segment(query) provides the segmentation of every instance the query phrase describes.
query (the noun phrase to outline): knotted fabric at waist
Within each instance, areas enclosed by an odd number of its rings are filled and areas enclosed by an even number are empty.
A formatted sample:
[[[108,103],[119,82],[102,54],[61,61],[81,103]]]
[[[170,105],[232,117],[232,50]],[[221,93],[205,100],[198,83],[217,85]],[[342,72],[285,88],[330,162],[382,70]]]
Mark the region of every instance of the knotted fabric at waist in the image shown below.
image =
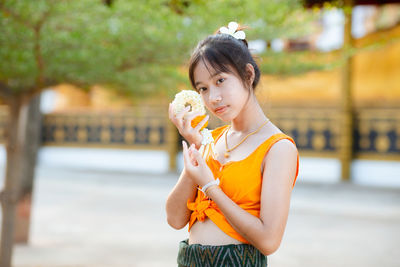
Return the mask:
[[[201,201],[199,197],[197,197],[195,202],[191,202],[189,199],[187,202],[187,208],[192,211],[192,213],[190,221],[190,227],[196,219],[200,221],[204,221],[207,215],[206,212],[208,210],[213,210],[217,211],[219,209],[218,208],[215,202],[209,199],[205,198],[204,197]]]

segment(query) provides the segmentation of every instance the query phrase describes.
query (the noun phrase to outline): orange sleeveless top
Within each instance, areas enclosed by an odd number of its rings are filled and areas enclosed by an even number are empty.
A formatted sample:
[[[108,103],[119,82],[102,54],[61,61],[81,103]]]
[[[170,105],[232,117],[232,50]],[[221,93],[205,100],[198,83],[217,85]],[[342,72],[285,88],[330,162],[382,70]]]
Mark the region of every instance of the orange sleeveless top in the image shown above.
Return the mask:
[[[295,144],[292,138],[284,134],[280,133],[271,136],[258,147],[248,156],[244,159],[239,161],[232,161],[222,164],[216,159],[211,149],[205,154],[205,159],[215,178],[220,178],[220,187],[228,197],[243,209],[255,216],[259,217],[260,213],[260,208],[262,180],[261,166],[265,156],[273,144],[282,139],[287,139]],[[209,199],[199,190],[194,202],[187,200],[187,208],[192,211],[190,218],[188,232],[196,220],[204,221],[207,215],[223,232],[235,239],[243,243],[250,243],[236,232],[226,219],[216,204],[216,203]],[[216,142],[227,128],[229,126],[223,126],[212,131],[213,138]],[[299,157],[297,157],[297,167],[295,179],[293,185],[294,186],[297,179],[299,164]]]

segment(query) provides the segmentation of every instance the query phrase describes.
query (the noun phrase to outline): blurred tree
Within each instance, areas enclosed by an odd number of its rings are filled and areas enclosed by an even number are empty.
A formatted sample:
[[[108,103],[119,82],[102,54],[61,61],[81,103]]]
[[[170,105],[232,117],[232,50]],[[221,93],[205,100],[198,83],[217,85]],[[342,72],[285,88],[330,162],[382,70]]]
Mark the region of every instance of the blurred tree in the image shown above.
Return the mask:
[[[111,6],[113,2],[113,0],[103,0],[103,1],[107,6]]]
[[[5,186],[1,194],[1,202],[3,211],[0,256],[0,267],[8,267],[11,263],[13,241],[15,237],[15,219],[17,207],[24,205],[25,195],[32,193],[35,150],[26,151],[27,146],[40,140],[30,131],[32,125],[40,125],[40,116],[27,117],[30,110],[37,110],[37,102],[33,103],[32,99],[44,89],[60,83],[69,83],[77,85],[84,89],[95,84],[100,84],[108,88],[138,97],[160,92],[172,95],[178,83],[189,82],[179,73],[178,68],[190,54],[190,50],[198,40],[215,31],[217,25],[222,26],[233,20],[248,25],[253,29],[247,33],[250,39],[259,38],[270,40],[275,37],[293,37],[304,34],[310,16],[305,13],[300,2],[293,0],[271,1],[217,0],[213,1],[199,0],[151,0],[145,1],[117,0],[111,1],[89,0],[0,0],[0,96],[9,108],[9,117],[6,138],[7,161]],[[40,130],[37,126],[36,133]]]

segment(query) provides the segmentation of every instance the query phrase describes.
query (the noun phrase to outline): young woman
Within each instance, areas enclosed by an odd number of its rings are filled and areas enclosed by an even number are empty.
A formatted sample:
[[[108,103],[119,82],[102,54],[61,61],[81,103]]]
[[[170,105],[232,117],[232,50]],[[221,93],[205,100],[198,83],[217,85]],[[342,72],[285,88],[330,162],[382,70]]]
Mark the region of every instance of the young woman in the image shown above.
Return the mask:
[[[254,91],[260,79],[260,71],[249,51],[246,40],[235,31],[230,33],[223,32],[208,37],[199,43],[190,60],[189,75],[192,86],[201,96],[207,109],[216,116],[229,124],[212,131],[215,150],[209,150],[203,158],[198,150],[201,144],[200,127],[206,123],[207,117],[195,128],[191,128],[191,120],[199,115],[186,109],[175,116],[171,105],[169,111],[170,119],[176,126],[181,134],[190,144],[183,143],[184,168],[177,183],[168,196],[166,204],[167,221],[174,229],[180,229],[189,224],[189,238],[179,243],[178,266],[267,266],[267,256],[277,250],[283,237],[289,210],[291,193],[298,174],[298,154],[294,141],[273,124],[264,113],[255,96]]]

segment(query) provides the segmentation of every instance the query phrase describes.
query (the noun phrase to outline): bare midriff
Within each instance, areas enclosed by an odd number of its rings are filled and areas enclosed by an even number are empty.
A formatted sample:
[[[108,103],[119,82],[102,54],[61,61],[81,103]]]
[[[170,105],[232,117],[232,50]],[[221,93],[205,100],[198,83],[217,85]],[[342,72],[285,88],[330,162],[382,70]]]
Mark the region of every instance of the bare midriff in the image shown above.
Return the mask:
[[[243,243],[231,237],[225,233],[220,229],[218,227],[211,219],[207,218],[203,221],[196,221],[192,226],[189,233],[189,244],[213,245],[216,246],[220,245],[235,244],[241,244]]]

